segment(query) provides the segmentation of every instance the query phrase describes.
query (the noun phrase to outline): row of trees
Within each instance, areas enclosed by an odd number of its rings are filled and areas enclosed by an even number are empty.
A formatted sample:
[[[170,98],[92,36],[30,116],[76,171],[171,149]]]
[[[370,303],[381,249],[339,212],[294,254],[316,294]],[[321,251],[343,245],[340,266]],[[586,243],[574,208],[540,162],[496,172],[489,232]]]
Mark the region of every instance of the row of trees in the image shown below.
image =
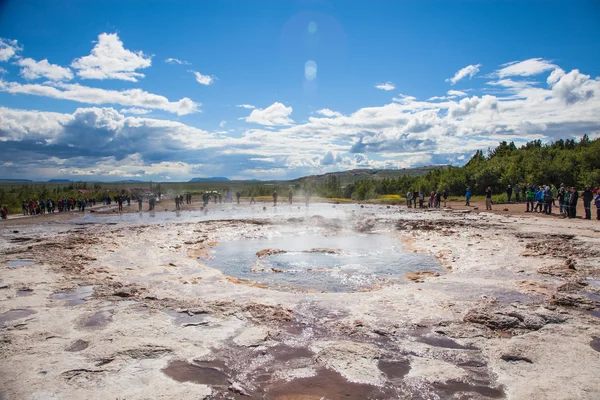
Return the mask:
[[[334,196],[330,195],[332,185],[327,182],[317,187],[315,191],[326,197],[342,197],[360,200],[373,198],[383,194],[404,194],[410,190],[422,190],[426,192],[447,190],[449,195],[463,196],[467,188],[471,188],[474,195],[482,195],[487,187],[491,186],[495,194],[504,193],[508,185],[559,185],[563,183],[567,186],[574,186],[582,190],[586,185],[597,186],[600,182],[600,139],[590,140],[586,134],[579,142],[571,139],[544,144],[539,140],[529,142],[519,148],[512,142],[503,141],[496,147],[485,152],[478,150],[464,167],[447,167],[434,170],[422,176],[402,176],[395,179],[366,180],[341,187],[338,182],[339,189]]]

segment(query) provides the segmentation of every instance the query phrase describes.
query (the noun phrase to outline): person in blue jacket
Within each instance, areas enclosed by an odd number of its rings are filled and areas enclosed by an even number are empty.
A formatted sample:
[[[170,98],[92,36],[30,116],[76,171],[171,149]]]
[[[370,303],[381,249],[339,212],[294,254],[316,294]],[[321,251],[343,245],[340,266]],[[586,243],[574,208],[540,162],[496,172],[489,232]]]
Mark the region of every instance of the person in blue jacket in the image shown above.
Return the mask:
[[[465,194],[466,202],[465,206],[470,206],[470,198],[472,197],[472,193],[470,188],[467,188],[466,195]]]
[[[534,200],[535,200],[535,211],[540,213],[543,209],[544,194],[543,185],[541,185],[538,189],[538,191],[536,192]]]
[[[600,192],[598,192],[595,197],[594,202],[595,205],[597,209],[597,220],[600,220]]]

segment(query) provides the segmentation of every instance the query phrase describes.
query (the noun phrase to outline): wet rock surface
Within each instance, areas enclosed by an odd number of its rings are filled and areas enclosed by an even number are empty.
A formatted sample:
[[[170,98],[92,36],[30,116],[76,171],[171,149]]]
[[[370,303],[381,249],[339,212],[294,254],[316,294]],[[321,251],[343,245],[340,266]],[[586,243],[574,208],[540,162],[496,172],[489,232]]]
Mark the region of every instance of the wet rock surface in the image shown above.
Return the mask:
[[[0,388],[4,398],[166,398],[265,399],[570,398],[593,399],[600,397],[599,343],[598,296],[593,267],[598,261],[593,249],[600,237],[580,235],[583,230],[551,219],[565,235],[548,237],[546,223],[489,214],[409,211],[399,207],[340,206],[283,211],[255,209],[252,217],[209,220],[207,215],[155,213],[155,217],[95,216],[38,227],[25,224],[17,229],[22,233],[0,232],[0,264],[27,259],[35,263],[3,270],[0,317],[6,319],[0,330]],[[369,236],[383,234],[399,243],[406,252],[425,255],[442,263],[445,271],[419,270],[414,283],[404,280],[404,272],[363,292],[290,291],[224,275],[210,264],[220,243],[306,235],[331,236],[348,235],[348,230]],[[328,243],[307,244],[298,253],[337,258],[352,250]],[[282,252],[263,255],[261,262],[290,254]],[[22,288],[34,289],[25,296],[15,295]],[[272,275],[288,275],[287,268],[274,267],[283,271]],[[10,311],[35,311],[25,316]],[[262,247],[289,251],[284,246]],[[29,240],[11,240],[12,234]],[[14,383],[17,375],[26,385]],[[355,271],[343,278],[353,279]],[[553,367],[561,365],[560,375]]]

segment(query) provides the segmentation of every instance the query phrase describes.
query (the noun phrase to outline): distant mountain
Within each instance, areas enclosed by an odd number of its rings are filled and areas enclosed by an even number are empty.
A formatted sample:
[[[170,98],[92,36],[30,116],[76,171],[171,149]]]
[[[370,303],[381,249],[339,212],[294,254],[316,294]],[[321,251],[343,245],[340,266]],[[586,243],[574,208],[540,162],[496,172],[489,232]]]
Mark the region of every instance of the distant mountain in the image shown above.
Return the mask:
[[[143,183],[147,181],[137,180],[119,180],[121,181],[116,181],[113,183]]]
[[[32,180],[24,179],[8,179],[0,178],[0,182],[12,183],[15,182],[33,182]]]
[[[71,180],[67,179],[51,179],[46,182],[51,183],[68,183],[72,182]]]
[[[341,181],[342,185],[353,183],[365,179],[373,179],[396,178],[402,176],[420,176],[437,169],[444,169],[448,167],[444,165],[434,165],[414,168],[398,169],[357,169],[346,171],[335,172],[318,175],[307,176],[291,181],[292,182],[302,182],[306,180],[314,181],[317,183],[322,183],[330,176],[337,176]]]
[[[194,178],[189,181],[190,182],[206,182],[225,181],[229,181],[231,180],[225,177],[210,177],[208,178]]]

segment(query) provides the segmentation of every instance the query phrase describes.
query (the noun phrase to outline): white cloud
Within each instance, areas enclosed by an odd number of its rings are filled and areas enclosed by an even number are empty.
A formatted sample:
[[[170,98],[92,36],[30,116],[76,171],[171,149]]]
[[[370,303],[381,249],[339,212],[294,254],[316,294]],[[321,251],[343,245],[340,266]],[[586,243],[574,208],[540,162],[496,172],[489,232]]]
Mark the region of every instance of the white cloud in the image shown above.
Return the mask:
[[[552,87],[552,93],[557,97],[568,104],[573,104],[578,102],[587,100],[593,97],[600,95],[600,79],[591,80],[589,75],[582,74],[576,69],[568,73],[561,76]]]
[[[1,67],[0,68],[0,74],[4,74],[8,72],[7,70]]]
[[[333,111],[329,109],[325,108],[327,109],[322,109],[315,112],[318,114],[323,115],[323,116],[332,118],[333,117],[340,117],[344,115],[339,112]]]
[[[207,75],[204,75],[199,72],[195,71],[189,71],[192,72],[195,76],[196,80],[199,84],[206,85],[211,85],[214,81],[212,77]]]
[[[192,64],[188,62],[183,60],[180,60],[176,58],[168,58],[164,60],[166,61],[164,62],[171,64],[187,65],[191,65]]]
[[[450,82],[453,86],[455,84],[459,81],[467,77],[470,79],[476,74],[479,72],[480,68],[483,65],[479,64],[475,64],[477,65],[469,65],[463,68],[456,72],[454,76],[451,78],[446,79],[446,82]]]
[[[131,107],[133,108],[124,108],[120,110],[120,113],[125,114],[129,114],[142,115],[147,114],[152,112],[152,111],[147,109],[139,108]]]
[[[504,87],[513,90],[519,90],[534,86],[538,82],[530,81],[515,81],[509,78],[501,79],[496,81],[492,81],[486,82],[487,85]]]
[[[380,84],[379,84],[374,87],[381,90],[390,91],[395,89],[395,85],[389,82],[384,83]]]
[[[459,103],[449,108],[449,115],[454,118],[461,117],[473,112],[480,112],[486,110],[497,110],[498,104],[497,98],[493,96],[488,95],[484,95],[481,99],[477,95],[470,98],[466,98],[462,99]]]
[[[467,95],[468,94],[462,91],[456,90],[448,90],[447,93],[448,96],[451,96],[462,97]]]
[[[277,102],[264,109],[254,109],[249,116],[244,119],[248,122],[271,126],[280,125],[290,125],[295,122],[289,117],[293,110],[291,106],[287,107],[284,104]]]
[[[514,141],[518,146],[528,141],[539,139],[545,142],[561,138],[577,138],[586,133],[593,137],[600,133],[600,80],[575,70],[568,73],[555,69],[554,77],[548,79],[549,87],[527,87],[511,84],[510,91],[500,91],[494,96],[489,95],[458,98],[459,93],[448,91],[446,97],[455,96],[455,100],[423,101],[404,95],[389,104],[360,108],[350,114],[323,118],[323,114],[334,115],[332,110],[317,112],[304,123],[286,126],[276,119],[290,120],[292,109],[278,103],[256,112],[252,118],[268,124],[247,129],[239,135],[226,135],[224,130],[209,132],[174,121],[153,119],[142,116],[129,116],[108,108],[84,108],[70,114],[15,110],[0,107],[0,138],[3,150],[3,162],[13,165],[0,165],[0,175],[17,177],[57,175],[58,168],[98,176],[114,173],[141,174],[147,179],[167,175],[178,181],[203,174],[242,178],[287,178],[352,168],[400,168],[426,164],[464,163],[476,149],[495,147],[501,140]],[[51,89],[62,91],[74,85],[56,84],[15,86],[0,80],[0,89],[35,93]],[[205,164],[200,169],[195,160],[201,160]],[[50,160],[58,157],[61,166]]]
[[[12,94],[27,94],[75,101],[90,104],[118,104],[123,106],[147,108],[152,109],[158,109],[182,115],[199,112],[200,104],[194,102],[188,98],[183,98],[175,102],[170,102],[166,97],[154,94],[138,89],[132,89],[120,91],[95,88],[75,84],[55,83],[51,85],[47,84],[22,84],[15,82],[7,82],[0,79],[0,91],[4,91]]]
[[[16,55],[16,53],[22,50],[22,47],[17,44],[19,43],[15,40],[0,38],[0,62],[5,62],[7,61]]]
[[[54,81],[70,80],[73,79],[73,72],[68,68],[63,67],[54,64],[50,64],[46,58],[40,61],[36,61],[30,58],[25,58],[19,60],[16,64],[22,67],[20,74],[26,79],[31,80],[41,78],[45,78]]]
[[[226,126],[226,121],[224,120],[220,122],[219,125],[222,129],[223,128]]]
[[[556,66],[549,61],[541,58],[533,58],[528,60],[511,62],[501,65],[504,67],[494,72],[491,76],[496,76],[500,78],[511,76],[530,76],[537,75],[543,72],[556,68]]]
[[[561,79],[565,74],[564,70],[560,69],[562,68],[557,68],[552,71],[552,73],[548,76],[547,81],[548,85],[553,85]]]
[[[111,34],[103,33],[98,36],[98,41],[92,50],[90,55],[76,59],[72,62],[71,67],[77,70],[77,75],[82,78],[87,79],[116,79],[137,82],[138,78],[142,78],[146,75],[135,70],[147,68],[151,66],[151,56],[147,56],[141,51],[135,52],[125,49],[122,42],[116,33]]]
[[[248,109],[255,109],[256,107],[252,105],[246,104],[239,104],[241,105],[237,105],[236,107]]]

